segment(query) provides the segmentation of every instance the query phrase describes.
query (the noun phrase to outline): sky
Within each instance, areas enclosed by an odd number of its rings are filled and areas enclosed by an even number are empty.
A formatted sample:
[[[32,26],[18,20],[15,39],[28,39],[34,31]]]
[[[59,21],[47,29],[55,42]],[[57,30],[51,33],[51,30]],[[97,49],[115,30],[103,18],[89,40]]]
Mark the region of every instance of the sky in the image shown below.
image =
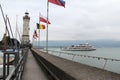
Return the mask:
[[[48,39],[51,40],[96,40],[107,39],[120,40],[120,36],[119,38],[120,32],[120,4],[120,0],[64,0],[66,3],[65,7],[66,8],[49,3],[49,19],[51,23],[48,27]],[[19,30],[22,36],[23,26],[23,18],[24,14],[26,11],[29,12],[30,20],[30,39],[32,42],[32,38],[35,28],[36,30],[36,23],[39,22],[39,13],[40,13],[45,16],[47,16],[47,0],[0,0],[0,2],[3,8],[5,14],[7,14],[10,20],[11,24],[14,33],[15,35],[16,20]],[[0,12],[0,28],[1,26],[0,32],[3,34],[4,32],[4,24],[3,19]],[[46,40],[46,30],[41,30],[40,33],[40,40]],[[2,35],[0,35],[0,39],[4,36]],[[17,15],[17,20],[16,18]]]

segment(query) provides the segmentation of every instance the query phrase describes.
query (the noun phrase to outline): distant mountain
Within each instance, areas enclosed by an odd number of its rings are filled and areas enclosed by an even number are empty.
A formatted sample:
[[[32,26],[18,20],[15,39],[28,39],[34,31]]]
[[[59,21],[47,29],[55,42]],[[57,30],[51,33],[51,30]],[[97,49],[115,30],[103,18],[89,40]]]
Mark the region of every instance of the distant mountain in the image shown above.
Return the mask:
[[[75,45],[79,44],[88,43],[96,47],[120,47],[120,41],[114,40],[84,40],[86,41],[82,40],[62,40],[64,41],[54,40],[52,41],[51,39],[48,43],[48,46],[51,47],[64,47],[69,46],[74,44]],[[40,45],[43,47],[47,46],[46,45],[46,41],[40,41]],[[38,42],[34,42],[33,45],[34,46],[38,47],[36,46],[38,46]]]

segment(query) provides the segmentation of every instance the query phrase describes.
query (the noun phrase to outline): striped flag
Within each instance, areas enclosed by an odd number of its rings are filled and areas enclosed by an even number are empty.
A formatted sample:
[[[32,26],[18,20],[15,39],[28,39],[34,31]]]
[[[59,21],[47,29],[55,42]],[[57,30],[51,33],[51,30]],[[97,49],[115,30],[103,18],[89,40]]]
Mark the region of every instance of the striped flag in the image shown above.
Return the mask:
[[[65,7],[65,1],[61,0],[48,0],[48,2],[61,6]]]
[[[43,24],[41,24],[37,23],[37,29],[45,29],[45,25]]]
[[[38,36],[38,35],[35,29],[34,32],[33,37],[35,40]]]
[[[47,18],[40,14],[40,19],[39,17],[41,23],[42,22],[47,23],[48,21],[48,24],[51,24],[49,20],[47,20]]]

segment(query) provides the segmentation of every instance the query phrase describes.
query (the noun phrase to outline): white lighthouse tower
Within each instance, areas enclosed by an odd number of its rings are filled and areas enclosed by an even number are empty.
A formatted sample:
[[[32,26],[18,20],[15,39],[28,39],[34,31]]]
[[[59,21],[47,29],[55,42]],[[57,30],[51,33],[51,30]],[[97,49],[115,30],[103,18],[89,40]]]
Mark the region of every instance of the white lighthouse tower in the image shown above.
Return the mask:
[[[29,27],[30,17],[28,15],[30,14],[27,12],[25,12],[25,16],[23,16],[23,29],[22,42],[23,45],[29,45],[30,40],[29,39],[29,32],[30,28]]]

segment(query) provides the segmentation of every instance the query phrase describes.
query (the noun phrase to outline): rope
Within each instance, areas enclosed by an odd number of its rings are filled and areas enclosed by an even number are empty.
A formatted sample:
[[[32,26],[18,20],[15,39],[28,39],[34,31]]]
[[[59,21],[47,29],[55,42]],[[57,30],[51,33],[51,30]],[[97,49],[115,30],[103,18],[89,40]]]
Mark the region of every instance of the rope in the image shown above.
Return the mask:
[[[10,22],[8,16],[7,18],[10,29],[12,37],[14,38],[13,33]]]

